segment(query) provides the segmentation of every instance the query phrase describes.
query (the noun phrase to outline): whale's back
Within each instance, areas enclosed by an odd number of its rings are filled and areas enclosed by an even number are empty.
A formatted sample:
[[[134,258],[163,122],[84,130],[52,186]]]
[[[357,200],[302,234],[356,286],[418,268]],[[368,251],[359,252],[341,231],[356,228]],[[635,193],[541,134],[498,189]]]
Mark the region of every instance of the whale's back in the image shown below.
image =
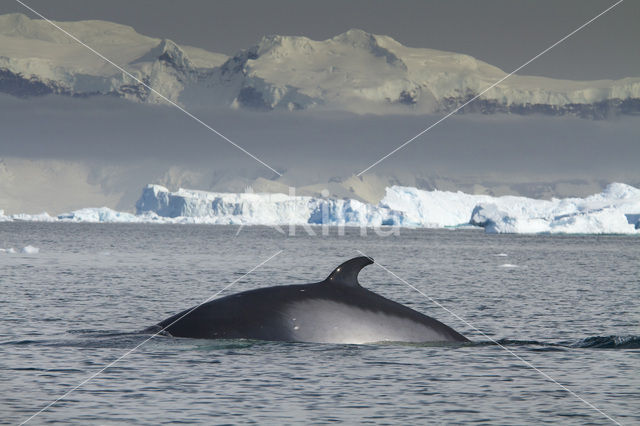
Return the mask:
[[[278,286],[244,292],[225,297],[200,306],[192,311],[184,311],[162,322],[158,326],[165,329],[168,334],[179,337],[212,338],[239,338],[286,341],[333,343],[365,343],[385,341],[411,342],[466,341],[464,337],[449,327],[432,318],[361,287],[343,287],[324,282],[314,284]]]

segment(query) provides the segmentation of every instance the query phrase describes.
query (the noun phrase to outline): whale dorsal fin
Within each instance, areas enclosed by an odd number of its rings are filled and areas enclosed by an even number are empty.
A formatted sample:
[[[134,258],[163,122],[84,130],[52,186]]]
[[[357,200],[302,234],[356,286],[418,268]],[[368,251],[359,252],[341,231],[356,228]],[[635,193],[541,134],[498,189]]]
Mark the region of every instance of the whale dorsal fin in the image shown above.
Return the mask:
[[[335,284],[343,285],[351,287],[360,287],[357,277],[360,271],[366,266],[374,263],[372,258],[362,256],[354,258],[343,263],[334,270],[327,278],[324,282]]]

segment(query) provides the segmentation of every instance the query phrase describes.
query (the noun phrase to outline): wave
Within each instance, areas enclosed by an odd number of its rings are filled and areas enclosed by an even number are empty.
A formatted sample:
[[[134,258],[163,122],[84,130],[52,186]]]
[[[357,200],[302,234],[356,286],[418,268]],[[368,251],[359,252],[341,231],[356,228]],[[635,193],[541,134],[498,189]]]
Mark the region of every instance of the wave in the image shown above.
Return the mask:
[[[640,349],[640,336],[595,336],[593,337],[589,337],[573,342],[569,347],[578,348],[593,348],[616,349]]]
[[[485,346],[491,346],[495,345],[504,346],[515,346],[538,347],[533,350],[554,350],[577,349],[586,349],[590,348],[599,349],[640,349],[640,336],[629,335],[625,336],[619,336],[611,335],[609,336],[592,336],[579,339],[556,342],[548,342],[532,340],[522,340],[502,339],[494,342],[490,341],[473,342],[472,345]]]
[[[640,336],[636,335],[617,336],[611,335],[609,336],[594,336],[557,342],[533,340],[501,339],[495,341],[481,340],[462,343],[443,343],[439,342],[423,343],[391,342],[379,342],[371,344],[379,347],[388,345],[399,346],[426,347],[487,347],[492,346],[521,347],[531,351],[567,351],[575,349],[613,349],[617,350],[630,349],[640,349]],[[155,331],[150,328],[142,331],[129,332],[97,330],[71,330],[67,332],[78,337],[74,339],[33,339],[11,340],[0,342],[0,345],[22,345],[104,347],[125,347],[138,344],[142,340],[148,339]],[[269,342],[246,339],[194,339],[176,338],[161,334],[155,337],[163,341],[175,343],[182,342],[197,343],[197,348],[206,349],[244,348],[264,344],[289,345],[319,345],[315,343]],[[327,344],[321,344],[325,346],[332,346]]]

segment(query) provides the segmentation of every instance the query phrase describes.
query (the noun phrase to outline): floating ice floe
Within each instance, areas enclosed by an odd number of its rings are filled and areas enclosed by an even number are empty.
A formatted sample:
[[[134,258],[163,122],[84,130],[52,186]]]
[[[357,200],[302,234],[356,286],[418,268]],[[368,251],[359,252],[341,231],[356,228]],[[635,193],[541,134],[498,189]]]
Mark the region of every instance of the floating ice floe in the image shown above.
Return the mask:
[[[35,254],[39,253],[39,248],[29,245],[26,246],[21,249],[21,253],[26,254]]]
[[[387,188],[385,197],[375,205],[351,199],[322,198],[306,196],[294,196],[278,193],[221,193],[182,189],[172,192],[160,185],[147,185],[136,205],[136,214],[116,211],[105,207],[81,209],[54,217],[44,213],[36,215],[19,214],[6,216],[0,213],[0,221],[108,222],[113,223],[189,223],[255,225],[319,225],[372,227],[377,226],[393,226],[423,228],[454,228],[483,227],[487,233],[553,233],[586,234],[640,234],[640,189],[622,183],[612,183],[602,193],[583,198],[540,200],[515,196],[496,197],[435,190],[429,191],[409,187],[395,186]]]
[[[60,221],[87,222],[93,223],[104,222],[114,223],[131,222],[140,222],[145,220],[131,213],[116,211],[106,207],[102,207],[100,208],[85,208],[68,213],[58,215],[57,218]]]

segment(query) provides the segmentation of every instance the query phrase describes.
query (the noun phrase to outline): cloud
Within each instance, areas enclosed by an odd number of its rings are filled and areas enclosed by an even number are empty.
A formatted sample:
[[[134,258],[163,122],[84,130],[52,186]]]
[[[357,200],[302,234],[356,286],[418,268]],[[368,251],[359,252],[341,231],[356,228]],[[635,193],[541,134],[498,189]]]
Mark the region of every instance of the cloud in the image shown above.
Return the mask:
[[[334,188],[336,196],[359,196],[371,201],[383,195],[385,186],[395,184],[471,192],[487,190],[497,195],[511,193],[537,197],[587,195],[598,191],[608,182],[619,181],[640,187],[640,146],[637,142],[640,120],[635,117],[624,117],[608,121],[592,121],[575,118],[465,115],[452,117],[370,170],[360,183],[349,180],[342,188],[338,183],[361,171],[435,121],[440,116],[360,116],[352,114],[302,112],[253,112],[213,109],[192,110],[199,117],[284,174],[277,187],[314,185],[319,189]],[[173,189],[180,187],[221,191],[242,191],[258,178],[275,179],[274,173],[172,107],[143,105],[115,98],[77,99],[53,96],[27,99],[0,96],[0,114],[3,118],[0,141],[0,192],[0,207],[8,211],[37,213],[44,210],[56,213],[89,206],[107,206],[124,210],[131,210],[143,186],[149,183],[162,183]],[[262,180],[257,187],[267,191],[270,186]]]
[[[551,176],[602,179],[628,176],[631,180],[640,181],[637,164],[640,154],[637,136],[640,132],[640,118],[623,117],[607,121],[595,121],[564,117],[463,115],[451,117],[371,170],[371,173],[437,175],[457,178],[467,176],[488,176],[545,178]],[[0,156],[100,161],[110,163],[156,162],[163,167],[174,165],[202,167],[238,174],[274,178],[274,174],[173,107],[144,105],[113,98],[77,99],[53,96],[27,99],[0,96],[3,123]],[[213,109],[191,111],[240,145],[275,168],[306,180],[306,184],[336,176],[349,176],[364,169],[435,121],[440,116],[361,116],[350,114],[302,112],[253,112]]]

